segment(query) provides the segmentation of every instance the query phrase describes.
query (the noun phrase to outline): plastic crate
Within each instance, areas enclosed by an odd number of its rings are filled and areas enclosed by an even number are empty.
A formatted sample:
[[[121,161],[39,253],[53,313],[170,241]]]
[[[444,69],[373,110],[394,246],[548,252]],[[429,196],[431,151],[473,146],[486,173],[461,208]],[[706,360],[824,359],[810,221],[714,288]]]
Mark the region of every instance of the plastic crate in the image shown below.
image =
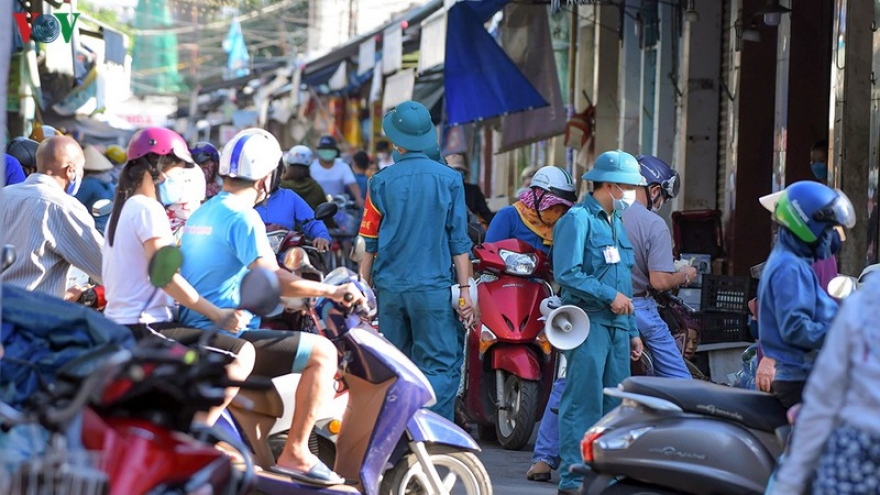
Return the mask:
[[[738,277],[707,274],[703,276],[700,310],[704,312],[733,312],[748,314],[748,301],[754,297],[757,291],[756,283],[750,277]]]
[[[716,343],[752,341],[748,328],[748,315],[735,312],[701,312],[694,315],[695,320],[700,324],[700,344],[712,344]]]

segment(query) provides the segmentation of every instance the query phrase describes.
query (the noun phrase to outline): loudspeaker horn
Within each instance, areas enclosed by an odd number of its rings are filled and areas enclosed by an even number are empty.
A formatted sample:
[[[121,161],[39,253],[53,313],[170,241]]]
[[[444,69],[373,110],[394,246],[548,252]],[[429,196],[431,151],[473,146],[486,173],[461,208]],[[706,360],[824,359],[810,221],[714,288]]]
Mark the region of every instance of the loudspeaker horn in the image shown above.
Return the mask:
[[[552,310],[546,317],[544,332],[547,339],[553,346],[561,350],[571,350],[580,345],[587,339],[590,329],[590,322],[588,316],[582,309],[572,305],[565,305]]]

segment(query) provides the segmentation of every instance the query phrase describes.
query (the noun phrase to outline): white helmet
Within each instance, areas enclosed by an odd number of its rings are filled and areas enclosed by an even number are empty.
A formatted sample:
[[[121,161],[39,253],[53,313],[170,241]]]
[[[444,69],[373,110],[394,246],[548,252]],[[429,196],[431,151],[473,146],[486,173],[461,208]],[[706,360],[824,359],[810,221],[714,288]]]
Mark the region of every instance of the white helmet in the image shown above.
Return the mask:
[[[546,166],[539,169],[533,176],[529,187],[537,187],[549,192],[556,196],[573,202],[577,200],[574,184],[571,175],[563,169],[555,166]]]
[[[242,131],[235,135],[224,147],[220,157],[218,175],[257,181],[275,172],[283,153],[277,140],[273,135],[263,129],[251,128]]]
[[[310,165],[314,159],[314,154],[309,147],[302,145],[295,145],[285,155],[284,160],[286,165]]]

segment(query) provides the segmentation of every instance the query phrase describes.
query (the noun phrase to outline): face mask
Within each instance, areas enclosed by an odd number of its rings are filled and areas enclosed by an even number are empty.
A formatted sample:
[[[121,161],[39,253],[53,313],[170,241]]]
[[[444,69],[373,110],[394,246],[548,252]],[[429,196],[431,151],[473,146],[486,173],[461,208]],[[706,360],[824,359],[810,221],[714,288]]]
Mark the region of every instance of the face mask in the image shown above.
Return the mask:
[[[839,232],[836,228],[832,230],[832,236],[829,248],[831,255],[835,255],[839,253],[842,246],[842,239]]]
[[[333,161],[337,156],[337,151],[332,149],[322,149],[317,151],[318,156],[321,160],[326,162]]]
[[[812,162],[811,165],[811,169],[813,174],[816,179],[823,181],[827,181],[827,164],[823,162]]]
[[[78,174],[74,174],[74,178],[69,183],[65,191],[68,195],[72,196],[76,195],[81,185],[82,179]]]
[[[835,228],[827,228],[821,235],[814,248],[813,249],[815,257],[820,260],[826,259],[839,252],[842,242],[839,234]]]
[[[624,191],[620,187],[615,185],[622,194],[620,199],[615,198],[614,199],[612,195],[613,203],[613,209],[620,212],[624,211],[630,207],[634,203],[636,199],[636,190]]]
[[[394,163],[400,162],[399,161],[402,156],[402,154],[395,148],[392,152],[391,156]]]
[[[168,206],[182,202],[185,191],[184,183],[175,177],[166,177],[164,181],[158,185],[159,199],[163,205]]]
[[[648,210],[660,211],[665,204],[662,191],[658,192],[656,196],[651,196],[650,188],[646,188],[648,199]]]

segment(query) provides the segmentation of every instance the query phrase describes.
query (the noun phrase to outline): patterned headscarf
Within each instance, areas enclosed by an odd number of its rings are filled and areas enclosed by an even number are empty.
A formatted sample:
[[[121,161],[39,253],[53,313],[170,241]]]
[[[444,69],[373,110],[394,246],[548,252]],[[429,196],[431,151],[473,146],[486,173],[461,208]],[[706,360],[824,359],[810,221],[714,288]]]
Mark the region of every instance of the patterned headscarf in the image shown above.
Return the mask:
[[[561,204],[569,207],[573,206],[574,203],[554,195],[547,191],[542,190],[533,192],[532,187],[519,194],[518,198],[524,205],[531,209],[535,209],[535,196],[540,197],[539,202],[538,211],[544,211],[553,206]]]

